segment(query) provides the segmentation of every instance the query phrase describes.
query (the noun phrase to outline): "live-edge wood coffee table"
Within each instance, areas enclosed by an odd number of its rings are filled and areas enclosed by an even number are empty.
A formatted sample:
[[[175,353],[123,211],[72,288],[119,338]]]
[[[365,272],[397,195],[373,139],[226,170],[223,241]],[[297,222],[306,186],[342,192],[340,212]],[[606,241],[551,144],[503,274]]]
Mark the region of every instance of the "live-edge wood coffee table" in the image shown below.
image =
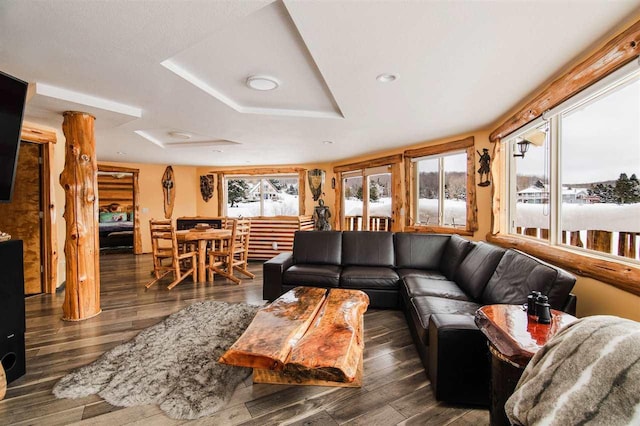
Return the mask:
[[[369,304],[369,297],[363,291],[333,288],[296,287],[259,311],[245,332],[220,359],[222,363],[253,368],[253,379],[255,383],[357,387],[361,386],[364,344],[363,335],[363,315]]]

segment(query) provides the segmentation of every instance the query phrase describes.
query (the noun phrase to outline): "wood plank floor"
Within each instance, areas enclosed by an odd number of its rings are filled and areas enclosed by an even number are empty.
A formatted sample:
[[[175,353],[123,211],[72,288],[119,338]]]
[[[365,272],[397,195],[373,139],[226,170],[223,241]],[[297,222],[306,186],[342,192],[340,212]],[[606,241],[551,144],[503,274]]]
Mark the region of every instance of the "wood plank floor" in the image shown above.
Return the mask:
[[[190,422],[173,420],[167,417],[155,405],[125,408],[111,406],[96,395],[80,399],[56,399],[50,391],[57,380],[75,368],[92,362],[103,353],[193,302],[203,300],[217,300],[262,304],[262,263],[251,263],[251,269],[257,276],[237,286],[225,280],[195,284],[187,280],[169,292],[162,283],[146,291],[143,285],[150,280],[151,260],[150,255],[108,254],[101,257],[101,303],[103,311],[99,316],[82,322],[64,322],[60,320],[64,294],[40,295],[26,299],[27,323],[26,343],[27,351],[27,374],[9,385],[5,399],[0,402],[0,424],[56,425],[60,424],[113,425],[133,424],[172,425],[187,423],[207,425],[336,425],[340,424],[393,425],[488,425],[488,411],[446,405],[436,402],[401,311],[371,310],[365,314],[365,328],[364,379],[362,388],[337,388],[252,384],[250,378],[238,387],[227,407],[214,415]]]

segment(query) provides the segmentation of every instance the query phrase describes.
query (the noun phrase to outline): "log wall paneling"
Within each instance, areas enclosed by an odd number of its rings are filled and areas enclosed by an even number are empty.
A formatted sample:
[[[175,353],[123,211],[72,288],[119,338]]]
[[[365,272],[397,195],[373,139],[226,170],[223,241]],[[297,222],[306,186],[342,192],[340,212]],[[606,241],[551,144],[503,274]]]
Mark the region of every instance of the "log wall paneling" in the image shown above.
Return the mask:
[[[66,238],[65,242],[66,274],[65,299],[63,305],[63,319],[73,321],[87,319],[100,313],[100,287],[97,184],[97,165],[95,152],[94,117],[86,113],[66,111],[64,115],[63,130],[66,138],[65,163],[63,171],[60,176],[60,182],[65,192],[65,202]]]
[[[125,211],[128,206],[133,207],[134,196],[133,192],[133,175],[129,174],[118,178],[117,175],[111,175],[99,174],[98,177],[99,201],[99,208],[107,207],[113,203],[120,204],[122,211]]]
[[[43,292],[42,272],[44,271],[44,264],[42,256],[42,246],[43,238],[40,214],[41,210],[41,170],[39,161],[42,145],[28,142],[21,142],[20,146],[16,171],[13,195],[10,203],[0,203],[0,230],[9,233],[13,239],[23,240],[24,254],[24,286],[25,294],[37,294]]]
[[[255,217],[251,219],[251,228],[249,244],[249,258],[253,260],[268,260],[280,253],[293,250],[293,245],[294,233],[299,230],[309,231],[313,229],[313,221],[312,216],[280,216],[278,217]],[[277,248],[273,249],[273,243],[277,243]]]

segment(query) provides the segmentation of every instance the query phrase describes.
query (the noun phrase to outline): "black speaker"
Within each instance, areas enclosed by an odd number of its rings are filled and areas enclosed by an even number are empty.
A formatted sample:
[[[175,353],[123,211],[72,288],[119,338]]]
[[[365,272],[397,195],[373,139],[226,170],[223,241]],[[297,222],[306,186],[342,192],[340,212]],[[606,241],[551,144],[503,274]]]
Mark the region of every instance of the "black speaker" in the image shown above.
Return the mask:
[[[26,359],[25,348],[24,333],[15,333],[5,337],[3,336],[0,342],[0,360],[5,371],[8,384],[26,373]]]
[[[25,325],[25,312],[23,258],[22,240],[11,240],[4,242],[0,242],[0,288],[0,359],[7,375],[7,383],[25,374],[25,345],[24,341]]]

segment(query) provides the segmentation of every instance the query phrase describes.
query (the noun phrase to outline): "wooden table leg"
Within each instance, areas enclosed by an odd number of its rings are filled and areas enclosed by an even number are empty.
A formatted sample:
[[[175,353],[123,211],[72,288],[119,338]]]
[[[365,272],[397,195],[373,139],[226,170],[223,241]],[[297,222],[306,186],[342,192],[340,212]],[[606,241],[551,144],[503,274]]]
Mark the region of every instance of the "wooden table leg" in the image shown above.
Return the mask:
[[[201,238],[198,242],[198,268],[197,266],[198,280],[200,282],[206,282],[206,251],[207,241]]]

